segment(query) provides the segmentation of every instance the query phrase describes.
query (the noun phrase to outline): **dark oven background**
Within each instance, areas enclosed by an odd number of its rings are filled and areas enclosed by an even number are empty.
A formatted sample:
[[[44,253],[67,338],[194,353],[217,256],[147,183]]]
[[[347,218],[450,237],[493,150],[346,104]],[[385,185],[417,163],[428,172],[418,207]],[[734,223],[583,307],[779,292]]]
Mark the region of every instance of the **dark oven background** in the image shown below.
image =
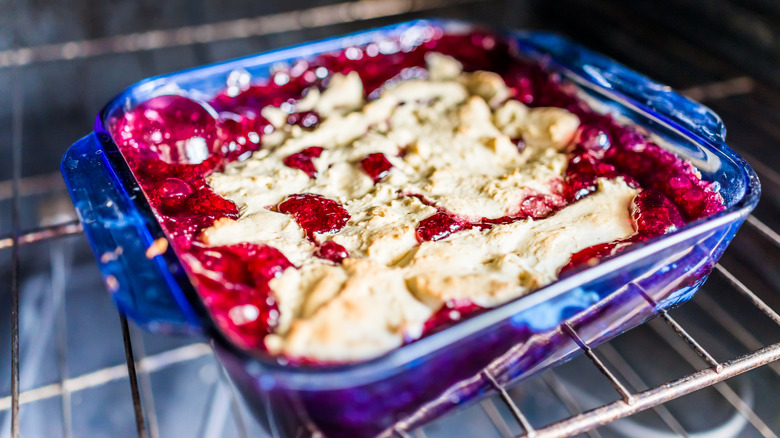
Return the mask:
[[[421,17],[460,18],[499,26],[556,31],[707,104],[722,116],[729,130],[728,143],[750,161],[762,178],[765,196],[704,288],[690,304],[670,314],[720,362],[780,341],[779,328],[745,298],[731,276],[778,310],[778,231],[780,111],[780,3],[767,0],[597,1],[367,0],[347,3],[290,1],[87,1],[52,2],[36,1],[0,2],[0,310],[0,436],[11,436],[12,380],[20,378],[20,435],[34,437],[135,436],[137,423],[123,344],[123,331],[77,221],[59,173],[59,160],[69,145],[90,131],[95,115],[109,99],[130,84],[146,77],[370,27]],[[199,339],[168,338],[141,333],[131,326],[128,332],[138,363],[139,392],[145,429],[150,436],[265,436],[232,391],[206,343]],[[721,436],[776,436],[780,431],[780,369],[775,363],[590,432],[590,436],[674,436],[709,431]],[[660,319],[621,336],[595,351],[633,391],[645,390],[708,366]],[[617,399],[616,395],[585,356],[507,390],[512,403],[538,428]],[[494,396],[410,433],[416,436],[513,436],[523,432],[506,401]],[[20,373],[12,373],[13,297],[19,296]]]

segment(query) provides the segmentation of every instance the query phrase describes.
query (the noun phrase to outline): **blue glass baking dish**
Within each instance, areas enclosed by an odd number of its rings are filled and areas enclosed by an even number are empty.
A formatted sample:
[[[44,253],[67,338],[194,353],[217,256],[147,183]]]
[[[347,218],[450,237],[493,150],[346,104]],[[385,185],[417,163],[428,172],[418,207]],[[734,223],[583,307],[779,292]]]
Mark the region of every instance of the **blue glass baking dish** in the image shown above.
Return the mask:
[[[636,246],[591,268],[576,272],[531,294],[465,320],[449,328],[371,360],[351,364],[313,367],[293,365],[235,345],[215,324],[172,248],[153,244],[166,237],[130,169],[105,126],[110,117],[155,96],[178,93],[207,98],[223,89],[231,72],[241,69],[256,79],[269,77],[273,65],[372,42],[418,37],[431,27],[446,33],[469,32],[476,28],[468,23],[433,20],[409,22],[145,80],[133,86],[109,103],[97,118],[94,131],[73,145],[62,160],[62,172],[116,307],[142,327],[160,333],[202,333],[211,338],[217,355],[261,422],[274,436],[291,437],[321,433],[327,436],[362,436],[389,435],[416,427],[489,390],[492,379],[501,384],[529,376],[572,357],[580,348],[564,325],[572,328],[583,342],[593,347],[657,315],[659,311],[689,300],[702,283],[760,197],[760,184],[754,171],[724,143],[725,127],[714,112],[604,57],[549,33],[501,31],[521,56],[543,61],[546,67],[577,87],[581,96],[598,109],[643,127],[659,144],[695,164],[705,180],[717,183],[727,209],[689,224],[672,233]]]

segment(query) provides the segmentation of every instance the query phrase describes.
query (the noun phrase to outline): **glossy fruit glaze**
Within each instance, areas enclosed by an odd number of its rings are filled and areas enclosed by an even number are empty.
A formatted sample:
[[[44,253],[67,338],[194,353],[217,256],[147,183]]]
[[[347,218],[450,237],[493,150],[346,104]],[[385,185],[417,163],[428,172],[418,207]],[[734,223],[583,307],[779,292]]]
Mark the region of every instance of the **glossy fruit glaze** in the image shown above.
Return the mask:
[[[323,151],[322,147],[313,146],[305,149],[299,152],[290,155],[283,160],[284,164],[289,167],[298,169],[304,171],[309,177],[313,179],[317,177],[317,171],[314,163],[314,159],[319,157]]]
[[[383,153],[374,153],[366,156],[360,163],[363,170],[375,183],[378,182],[387,175],[392,167],[392,165]]]
[[[311,88],[323,89],[332,73],[358,71],[369,99],[376,95],[383,85],[423,74],[424,54],[434,50],[460,59],[467,71],[482,69],[500,73],[516,99],[531,107],[550,106],[565,108],[580,117],[581,126],[571,146],[565,178],[550,194],[527,197],[514,216],[469,221],[443,209],[417,224],[418,241],[440,240],[451,234],[469,228],[487,229],[495,225],[530,218],[541,219],[595,191],[597,177],[623,177],[632,186],[644,188],[632,206],[637,229],[631,238],[594,246],[574,254],[569,264],[561,270],[562,276],[618,253],[630,245],[670,232],[686,223],[723,210],[723,202],[714,185],[702,180],[693,166],[650,141],[634,127],[620,125],[610,116],[595,112],[576,95],[576,89],[536,63],[516,59],[506,43],[491,33],[447,34],[431,26],[418,41],[391,40],[318,56],[312,60],[296,62],[251,85],[238,89],[230,85],[207,103],[176,95],[158,96],[109,121],[111,132],[218,325],[234,341],[248,348],[263,348],[263,337],[275,329],[279,313],[267,282],[292,265],[280,252],[270,246],[247,243],[221,247],[206,247],[199,239],[199,233],[221,218],[237,219],[237,206],[212,192],[204,178],[232,161],[244,160],[261,147],[261,138],[275,129],[259,113],[267,105],[288,109]],[[317,246],[315,256],[338,263],[349,256],[342,246],[325,239],[345,226],[350,216],[338,202],[318,195],[298,194],[267,208],[291,215]],[[434,314],[424,327],[427,334],[440,330],[466,315],[481,309],[471,302],[451,302]],[[311,147],[286,158],[285,165],[304,171],[311,178],[318,177],[314,162],[323,148]],[[392,166],[386,155],[370,154],[361,161],[361,168],[376,182],[381,180]],[[305,130],[315,129],[321,120],[316,112],[291,113],[286,121]],[[523,148],[522,140],[516,140],[519,149]]]
[[[349,213],[337,201],[326,198],[320,195],[310,194],[295,194],[288,197],[275,207],[277,211],[291,215],[297,223],[305,232],[308,238],[316,243],[317,241],[315,233],[326,234],[337,233],[345,226],[350,217]]]

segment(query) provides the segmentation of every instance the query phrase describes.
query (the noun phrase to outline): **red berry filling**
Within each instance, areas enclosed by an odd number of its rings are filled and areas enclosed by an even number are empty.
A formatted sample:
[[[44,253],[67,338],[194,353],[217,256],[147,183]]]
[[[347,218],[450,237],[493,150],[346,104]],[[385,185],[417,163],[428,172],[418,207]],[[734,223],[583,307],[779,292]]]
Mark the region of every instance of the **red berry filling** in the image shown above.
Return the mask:
[[[211,156],[217,135],[216,121],[212,114],[202,105],[195,101],[186,97],[173,95],[155,97],[140,104],[118,121],[112,130],[118,145],[146,157],[150,156],[172,164],[199,164]]]
[[[313,160],[321,155],[323,148],[321,147],[309,147],[297,153],[290,155],[283,160],[284,164],[289,167],[301,170],[307,174],[311,179],[316,178],[318,174],[315,166]]]
[[[346,224],[350,217],[349,213],[336,201],[324,197],[320,195],[310,194],[296,194],[290,196],[277,206],[278,211],[282,213],[290,214],[304,231],[309,239],[315,241],[314,233],[335,233],[341,230]]]
[[[656,236],[665,234],[671,232],[684,225],[685,223],[677,206],[670,201],[664,194],[652,189],[646,189],[639,193],[633,200],[632,216],[634,220],[639,234],[645,234],[649,236]]]
[[[313,254],[317,257],[328,260],[332,261],[335,263],[341,263],[345,258],[349,257],[347,250],[341,245],[333,241],[324,241]]]
[[[272,126],[256,111],[244,108],[237,108],[232,112],[222,112],[217,122],[217,134],[216,151],[220,156],[229,161],[241,158],[248,158],[248,154],[259,149],[262,135],[273,130]]]
[[[193,189],[188,183],[181,179],[177,178],[168,178],[163,180],[152,189],[151,197],[155,198],[161,210],[167,212],[175,212],[183,206],[186,201],[193,193]]]
[[[564,275],[578,268],[592,266],[602,259],[614,255],[618,249],[624,246],[622,242],[610,242],[592,246],[573,254],[568,264],[561,268],[558,275]]]
[[[376,183],[385,177],[393,166],[382,153],[376,153],[366,156],[361,162],[361,166],[365,173]]]
[[[449,300],[436,312],[427,320],[423,328],[423,335],[429,335],[435,333],[450,324],[470,314],[484,308],[475,304],[468,300]]]
[[[419,242],[436,241],[443,239],[455,232],[470,228],[471,224],[465,220],[445,211],[440,211],[421,221],[416,228],[416,237]]]
[[[290,114],[287,119],[287,123],[291,125],[296,125],[307,130],[312,130],[318,126],[320,122],[320,118],[319,114],[313,111],[302,112],[294,113]]]
[[[270,246],[245,243],[234,245],[208,248],[198,245],[191,247],[191,254],[196,256],[197,262],[189,262],[190,269],[195,273],[200,293],[211,310],[213,316],[220,326],[228,328],[227,333],[243,344],[254,347],[262,347],[262,336],[271,332],[278,322],[279,315],[277,305],[270,293],[269,281],[278,276],[292,265],[281,252]],[[214,276],[214,271],[220,275]]]

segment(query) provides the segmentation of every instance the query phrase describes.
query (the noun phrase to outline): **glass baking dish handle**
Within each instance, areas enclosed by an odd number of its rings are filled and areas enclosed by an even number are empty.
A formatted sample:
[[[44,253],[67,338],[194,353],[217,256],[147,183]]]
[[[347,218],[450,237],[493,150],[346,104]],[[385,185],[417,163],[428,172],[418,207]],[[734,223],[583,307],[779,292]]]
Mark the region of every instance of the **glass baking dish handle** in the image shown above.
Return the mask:
[[[99,134],[93,133],[73,144],[62,159],[61,170],[88,240],[96,256],[107,287],[119,310],[140,325],[154,331],[192,334],[202,332],[199,319],[176,280],[177,276],[186,276],[178,263],[168,263],[176,258],[164,237],[151,236],[148,225],[132,204],[132,199],[141,193],[128,193],[117,181],[113,173],[109,171],[104,150],[100,142]]]

